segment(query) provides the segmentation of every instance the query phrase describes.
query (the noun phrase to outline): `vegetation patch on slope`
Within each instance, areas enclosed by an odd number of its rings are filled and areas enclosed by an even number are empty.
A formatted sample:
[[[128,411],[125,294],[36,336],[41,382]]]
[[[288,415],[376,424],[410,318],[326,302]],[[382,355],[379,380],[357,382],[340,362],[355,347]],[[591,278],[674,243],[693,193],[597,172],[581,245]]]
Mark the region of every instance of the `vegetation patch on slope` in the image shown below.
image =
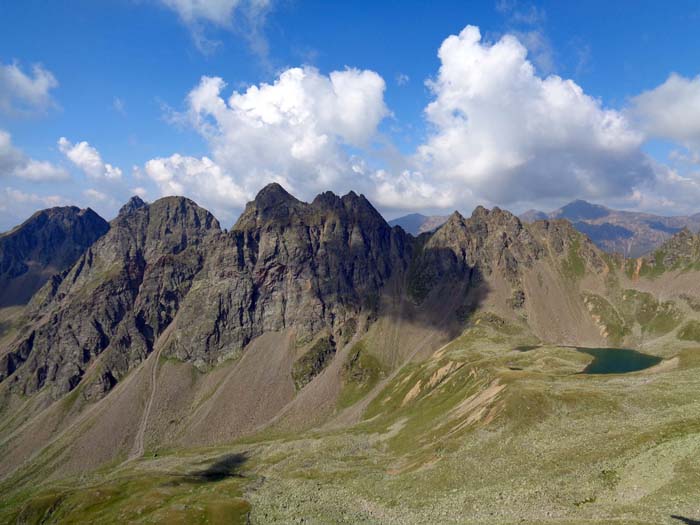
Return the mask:
[[[331,336],[323,336],[316,341],[307,352],[303,355],[293,364],[292,371],[292,376],[296,389],[300,390],[322,371],[330,362],[335,354],[336,350],[335,342]]]
[[[366,395],[378,382],[385,375],[385,371],[379,360],[368,352],[365,342],[361,341],[353,346],[349,353],[346,361],[343,366],[342,376],[343,378],[343,386],[339,398],[338,403],[341,409],[352,405]]]
[[[580,239],[577,237],[572,240],[569,246],[567,258],[564,260],[563,267],[564,274],[569,278],[576,279],[583,277],[586,269],[585,261],[580,254]]]
[[[609,301],[598,295],[587,293],[584,296],[584,302],[594,320],[602,329],[601,335],[607,338],[618,345],[630,331],[627,327],[623,318]]]

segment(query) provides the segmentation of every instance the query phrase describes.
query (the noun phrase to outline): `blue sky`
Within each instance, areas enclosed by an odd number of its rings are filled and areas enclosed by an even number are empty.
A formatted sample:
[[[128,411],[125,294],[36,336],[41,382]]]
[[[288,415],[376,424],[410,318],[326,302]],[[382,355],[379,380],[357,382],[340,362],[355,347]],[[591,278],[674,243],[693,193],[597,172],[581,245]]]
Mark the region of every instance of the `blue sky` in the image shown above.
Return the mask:
[[[0,229],[7,229],[40,208],[55,204],[89,205],[109,219],[134,191],[151,200],[176,191],[191,196],[229,224],[261,185],[276,179],[306,200],[322,189],[363,191],[389,217],[408,212],[470,211],[475,204],[499,205],[518,211],[534,206],[550,209],[578,196],[618,207],[676,214],[698,211],[700,168],[700,5],[696,2],[520,2],[318,2],[262,0],[120,0],[52,2],[25,0],[0,2]],[[241,95],[234,104],[228,99],[235,90]]]

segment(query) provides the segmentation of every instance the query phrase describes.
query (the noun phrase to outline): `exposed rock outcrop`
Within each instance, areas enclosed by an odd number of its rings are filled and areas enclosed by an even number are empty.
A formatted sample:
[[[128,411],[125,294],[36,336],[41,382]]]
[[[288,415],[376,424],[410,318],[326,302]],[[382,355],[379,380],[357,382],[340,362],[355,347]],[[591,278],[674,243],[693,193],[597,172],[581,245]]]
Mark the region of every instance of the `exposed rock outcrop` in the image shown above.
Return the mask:
[[[154,341],[170,322],[203,262],[202,244],[207,237],[219,232],[218,222],[210,213],[185,198],[168,197],[115,219],[109,232],[85,252],[70,270],[52,279],[34,297],[27,308],[25,325],[16,341],[0,362],[0,380],[11,376],[11,387],[25,394],[30,394],[49,384],[55,397],[74,389],[98,356],[103,355],[91,389],[93,395],[101,395],[150,352]]]

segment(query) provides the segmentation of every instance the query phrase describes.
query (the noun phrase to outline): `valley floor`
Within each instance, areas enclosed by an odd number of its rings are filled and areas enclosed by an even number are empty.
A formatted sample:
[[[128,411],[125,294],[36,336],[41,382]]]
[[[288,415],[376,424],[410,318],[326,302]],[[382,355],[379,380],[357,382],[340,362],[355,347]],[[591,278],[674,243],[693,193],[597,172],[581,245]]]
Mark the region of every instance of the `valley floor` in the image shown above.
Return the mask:
[[[663,338],[642,351],[664,359],[650,369],[626,374],[592,375],[580,374],[593,358],[572,348],[529,345],[515,335],[500,334],[474,327],[422,363],[409,363],[387,379],[355,425],[342,429],[330,422],[318,430],[295,434],[274,426],[229,446],[194,450],[150,450],[140,459],[109,465],[91,474],[46,484],[33,469],[22,469],[0,486],[0,522],[7,523],[318,523],[629,524],[700,523],[700,348],[665,343]]]

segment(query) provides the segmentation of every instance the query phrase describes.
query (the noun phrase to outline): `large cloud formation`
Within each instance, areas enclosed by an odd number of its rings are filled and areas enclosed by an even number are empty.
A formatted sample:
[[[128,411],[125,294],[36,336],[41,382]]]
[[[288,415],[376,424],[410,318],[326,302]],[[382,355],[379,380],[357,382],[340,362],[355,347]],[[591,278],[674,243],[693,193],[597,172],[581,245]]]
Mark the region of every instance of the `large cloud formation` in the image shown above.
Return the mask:
[[[649,136],[673,140],[695,153],[700,153],[700,75],[692,79],[685,78],[677,74],[671,74],[663,84],[639,95],[632,100],[631,114],[640,120],[641,127]]]
[[[229,91],[223,78],[206,76],[187,94],[184,110],[173,117],[200,133],[208,149],[206,156],[193,157],[183,152],[163,152],[134,171],[135,181],[107,162],[89,142],[73,143],[61,137],[58,148],[85,175],[93,188],[83,189],[84,197],[100,206],[116,208],[123,192],[133,191],[150,196],[180,194],[192,197],[229,224],[264,184],[277,181],[305,200],[328,188],[340,194],[351,189],[365,193],[383,212],[469,210],[477,204],[502,205],[515,209],[585,198],[631,208],[671,212],[696,211],[700,190],[700,77],[689,79],[673,74],[662,85],[632,98],[623,110],[610,109],[571,80],[539,73],[521,40],[512,34],[490,42],[482,38],[479,28],[471,26],[445,39],[438,51],[439,69],[427,85],[430,98],[424,110],[426,134],[414,151],[401,153],[380,130],[382,122],[391,115],[384,98],[386,83],[377,72],[350,68],[325,74],[312,67],[289,68],[279,73],[272,82]],[[0,131],[0,174],[21,180],[53,181],[69,177],[64,169],[28,157],[12,145],[9,135]],[[239,0],[163,0],[188,23],[204,20],[217,25],[225,24],[242,4]],[[656,138],[672,141],[682,148],[668,166],[644,154],[644,145]],[[33,79],[13,69],[12,75],[22,74],[37,85],[34,106],[41,107],[55,82],[36,69]]]
[[[222,94],[226,83],[219,77],[203,77],[187,98],[187,112],[183,116],[208,142],[213,157],[200,159],[178,155],[153,160],[146,165],[145,172],[158,186],[162,193],[178,191],[202,198],[220,209],[226,204],[240,207],[267,182],[279,182],[302,197],[311,197],[314,193],[330,189],[351,189],[357,182],[357,175],[348,148],[363,148],[373,139],[380,122],[388,113],[383,97],[385,81],[375,72],[350,69],[323,75],[313,67],[287,69],[273,83],[250,87],[245,92],[235,92],[226,100]]]
[[[437,78],[428,84],[435,97],[425,110],[426,118],[435,129],[427,142],[418,148],[417,159],[423,170],[432,173],[437,182],[465,188],[478,199],[504,204],[552,197],[563,198],[601,198],[623,195],[640,182],[654,178],[647,158],[639,151],[645,137],[633,128],[622,113],[602,107],[601,102],[589,96],[574,82],[555,75],[540,78],[528,58],[526,49],[515,37],[507,35],[494,43],[483,42],[478,27],[468,26],[459,35],[447,37],[438,53],[441,63]]]
[[[404,156],[398,166],[369,168],[361,156],[369,151],[364,147],[377,137],[378,124],[390,114],[384,101],[385,82],[376,72],[348,69],[324,75],[310,67],[286,69],[272,84],[262,84],[224,98],[225,82],[219,77],[204,77],[188,96],[185,118],[208,142],[212,158],[197,159],[179,155],[150,162],[145,171],[163,192],[186,191],[223,210],[225,201],[239,208],[265,182],[279,181],[304,198],[329,188],[341,192],[351,188],[364,191],[385,210],[469,207],[481,202],[507,205],[529,201],[582,198],[603,199],[631,196],[635,187],[651,183],[656,177],[653,165],[641,149],[646,135],[622,112],[606,108],[574,82],[555,75],[541,77],[527,57],[527,49],[511,34],[493,43],[483,41],[478,27],[468,26],[459,34],[448,37],[439,48],[440,68],[435,78],[427,83],[433,98],[424,110],[429,134],[413,155]]]
[[[493,42],[483,40],[477,27],[467,26],[457,35],[446,37],[439,50],[440,67],[435,77],[426,83],[433,97],[423,112],[428,126],[426,138],[411,155],[400,154],[377,132],[380,124],[390,113],[384,101],[385,81],[374,71],[348,69],[324,75],[312,67],[292,68],[282,72],[272,84],[264,83],[224,97],[225,80],[206,76],[187,96],[187,109],[181,116],[207,140],[211,155],[200,159],[177,154],[148,162],[145,172],[163,193],[183,193],[195,196],[224,216],[237,212],[265,182],[277,181],[305,199],[328,188],[340,193],[352,189],[363,191],[386,212],[456,208],[466,210],[480,203],[512,206],[586,198],[631,207],[663,210],[680,201],[689,209],[700,191],[694,175],[681,174],[651,159],[641,148],[653,137],[672,139],[697,155],[700,144],[700,111],[693,111],[700,103],[700,78],[689,80],[673,74],[664,84],[633,99],[623,111],[607,108],[573,81],[556,75],[540,75],[529,59],[526,47],[512,34]],[[366,147],[374,142],[384,144],[383,152]]]

